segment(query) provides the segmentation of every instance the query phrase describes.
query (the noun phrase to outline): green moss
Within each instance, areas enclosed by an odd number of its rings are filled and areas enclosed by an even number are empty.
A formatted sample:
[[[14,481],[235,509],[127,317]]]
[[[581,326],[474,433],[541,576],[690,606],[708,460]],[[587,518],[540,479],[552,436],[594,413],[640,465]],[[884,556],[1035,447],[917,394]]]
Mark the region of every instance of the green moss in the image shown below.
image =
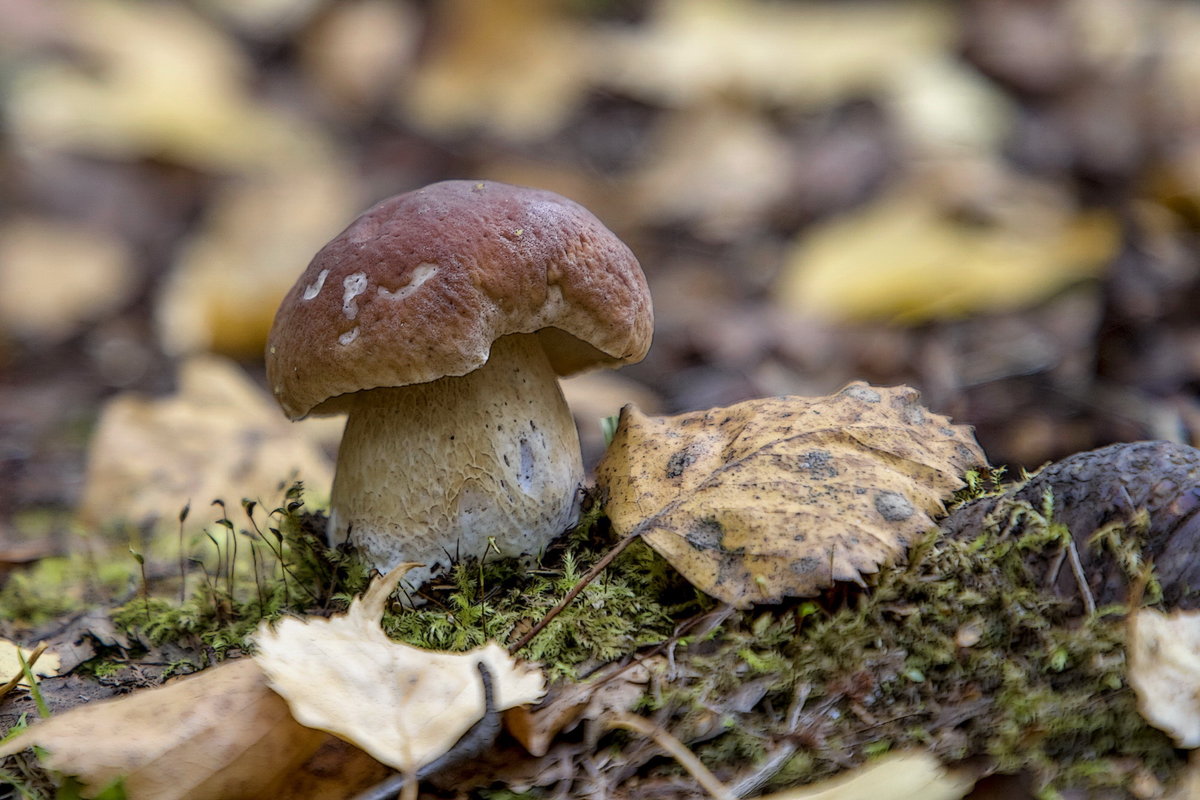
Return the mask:
[[[185,598],[180,602],[178,581],[165,581],[162,586],[143,587],[138,596],[110,612],[115,625],[149,645],[173,643],[191,646],[218,659],[249,648],[249,637],[263,620],[271,620],[290,612],[325,612],[345,608],[352,597],[367,587],[368,571],[347,553],[325,546],[323,534],[323,517],[304,513],[300,485],[289,488],[280,507],[267,511],[250,501],[243,501],[241,518],[236,522],[224,513],[213,528],[206,532],[207,547],[201,557],[189,557],[192,573],[187,577]]]
[[[479,646],[489,640],[512,641],[549,611],[574,586],[588,569],[614,545],[606,521],[594,511],[532,568],[522,568],[517,560],[466,561],[453,567],[447,577],[448,588],[431,593],[431,602],[417,609],[398,609],[384,617],[384,630],[395,639],[429,649],[459,651]],[[522,657],[541,663],[551,678],[575,678],[579,665],[601,663],[628,655],[643,646],[668,640],[679,616],[711,606],[713,602],[689,586],[664,560],[641,542],[634,542],[521,652]]]
[[[99,599],[113,596],[129,586],[136,570],[133,563],[98,563],[87,554],[75,554],[70,556],[45,558],[28,568],[11,574],[0,592],[0,617],[18,624],[31,627],[89,608]]]
[[[1014,503],[1010,515],[970,540],[949,540],[934,531],[912,549],[908,564],[882,570],[863,592],[831,591],[816,614],[797,604],[731,616],[712,641],[691,650],[685,642],[676,648],[676,671],[688,678],[668,685],[658,705],[676,709],[672,730],[685,739],[699,710],[734,715],[738,740],[725,746],[714,740],[701,748],[715,764],[750,756],[746,735],[761,743],[801,742],[809,749],[805,758],[793,758],[768,784],[773,789],[826,776],[886,749],[920,745],[948,760],[987,754],[1001,772],[1031,771],[1044,794],[1070,787],[1093,789],[1125,786],[1132,760],[1166,782],[1184,764],[1167,737],[1144,722],[1124,678],[1124,609],[1108,608],[1082,616],[1071,602],[1055,599],[1026,561],[1029,552],[1057,553],[1067,532],[1049,517],[1049,503],[1040,509]],[[1137,528],[1105,531],[1103,542],[1134,577],[1141,564],[1130,552],[1141,548]],[[748,711],[734,709],[740,688],[766,674],[772,678],[762,700]],[[1017,516],[1027,523],[1019,534],[1013,532]]]

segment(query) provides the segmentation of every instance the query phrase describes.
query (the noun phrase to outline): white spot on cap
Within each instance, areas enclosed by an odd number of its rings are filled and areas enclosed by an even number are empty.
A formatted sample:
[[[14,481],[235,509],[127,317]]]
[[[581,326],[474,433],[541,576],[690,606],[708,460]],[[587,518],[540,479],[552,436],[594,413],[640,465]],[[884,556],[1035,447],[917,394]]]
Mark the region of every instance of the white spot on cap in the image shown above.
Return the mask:
[[[338,340],[341,345],[348,345],[357,339],[360,332],[360,328],[356,326],[356,327],[340,335]]]
[[[343,311],[348,320],[354,320],[358,312],[357,297],[365,292],[368,286],[368,280],[365,272],[359,272],[347,276],[343,281],[344,292],[343,297]]]
[[[401,301],[411,295],[437,273],[438,267],[430,263],[422,263],[413,270],[408,284],[393,292],[381,286],[377,290],[378,295],[383,298],[394,301]]]
[[[319,294],[330,271],[329,269],[322,269],[319,273],[315,282],[306,287],[301,298],[306,301],[314,299]]]

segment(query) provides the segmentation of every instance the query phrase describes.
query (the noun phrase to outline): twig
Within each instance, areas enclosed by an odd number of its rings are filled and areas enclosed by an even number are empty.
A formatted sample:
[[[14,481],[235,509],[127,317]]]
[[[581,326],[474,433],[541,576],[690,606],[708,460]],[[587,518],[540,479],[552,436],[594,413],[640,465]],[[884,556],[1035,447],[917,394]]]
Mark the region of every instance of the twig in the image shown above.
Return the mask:
[[[508,648],[508,653],[513,656],[522,649],[560,613],[618,556],[641,534],[641,525],[621,540],[586,573],[556,605],[545,614],[541,620],[515,643]]]
[[[622,728],[633,731],[651,739],[679,762],[695,779],[701,787],[717,800],[737,800],[737,795],[733,794],[684,744],[661,727],[642,717],[626,712],[615,712],[605,725],[610,728]]]
[[[1078,551],[1073,536],[1069,541],[1067,547],[1068,559],[1082,597],[1086,613],[1090,616],[1096,613],[1096,604],[1087,582]]]

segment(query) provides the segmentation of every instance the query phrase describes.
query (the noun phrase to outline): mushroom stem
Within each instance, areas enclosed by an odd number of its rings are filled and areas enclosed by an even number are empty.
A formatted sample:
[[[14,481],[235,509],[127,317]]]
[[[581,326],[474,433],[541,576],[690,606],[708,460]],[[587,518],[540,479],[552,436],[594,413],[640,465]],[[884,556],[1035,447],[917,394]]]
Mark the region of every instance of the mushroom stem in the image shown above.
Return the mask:
[[[555,374],[535,334],[519,334],[498,338],[485,365],[466,375],[397,388],[380,388],[359,392],[352,399],[332,487],[329,536],[334,545],[349,539],[372,565],[385,572],[405,560],[427,564],[411,571],[404,580],[416,588],[459,557],[487,555],[490,539],[505,557],[538,552],[576,520],[583,473],[578,435]]]

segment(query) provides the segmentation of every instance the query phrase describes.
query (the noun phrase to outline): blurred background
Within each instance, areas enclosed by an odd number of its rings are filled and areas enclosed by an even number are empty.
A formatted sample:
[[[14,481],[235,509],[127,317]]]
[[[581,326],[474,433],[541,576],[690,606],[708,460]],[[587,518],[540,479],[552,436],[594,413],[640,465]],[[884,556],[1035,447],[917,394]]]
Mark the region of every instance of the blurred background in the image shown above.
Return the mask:
[[[78,508],[85,524],[175,516],[185,502],[260,496],[296,469],[317,496],[327,490],[339,422],[288,423],[262,390],[262,346],[278,301],[319,247],[375,200],[445,178],[486,178],[553,189],[587,206],[628,242],[642,262],[655,299],[656,341],[646,362],[617,372],[568,383],[592,462],[600,449],[597,420],[630,401],[660,414],[778,393],[825,394],[854,379],[919,387],[929,407],[972,425],[992,462],[1028,467],[1109,442],[1160,437],[1195,444],[1200,435],[1200,270],[1197,266],[1200,182],[1200,4],[1189,0],[972,0],[967,2],[738,0],[0,0],[0,542],[61,530]]]

